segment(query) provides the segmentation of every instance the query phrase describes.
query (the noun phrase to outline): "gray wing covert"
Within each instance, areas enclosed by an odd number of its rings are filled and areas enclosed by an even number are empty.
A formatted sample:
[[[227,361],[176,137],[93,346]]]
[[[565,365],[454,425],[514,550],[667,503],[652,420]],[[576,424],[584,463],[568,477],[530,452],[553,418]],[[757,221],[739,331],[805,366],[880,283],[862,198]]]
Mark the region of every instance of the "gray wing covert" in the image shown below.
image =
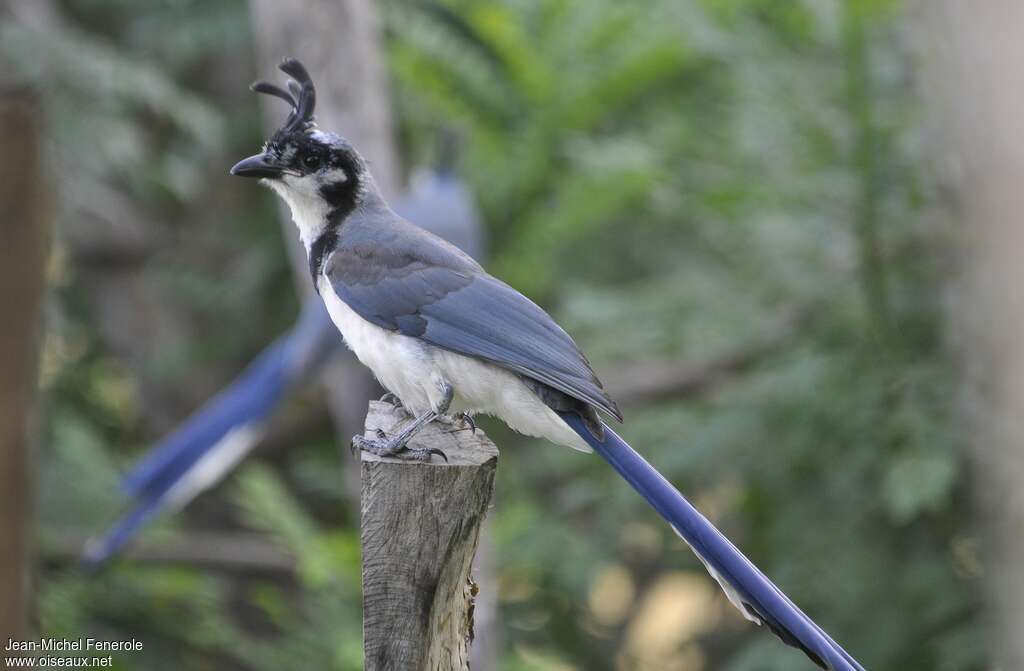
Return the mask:
[[[421,339],[444,349],[493,362],[590,404],[622,421],[621,413],[603,389],[587,361],[574,342],[541,308],[505,283],[458,259],[444,265],[424,260],[422,253],[397,251],[366,245],[337,249],[325,265],[326,274],[339,298],[365,319],[383,328]]]

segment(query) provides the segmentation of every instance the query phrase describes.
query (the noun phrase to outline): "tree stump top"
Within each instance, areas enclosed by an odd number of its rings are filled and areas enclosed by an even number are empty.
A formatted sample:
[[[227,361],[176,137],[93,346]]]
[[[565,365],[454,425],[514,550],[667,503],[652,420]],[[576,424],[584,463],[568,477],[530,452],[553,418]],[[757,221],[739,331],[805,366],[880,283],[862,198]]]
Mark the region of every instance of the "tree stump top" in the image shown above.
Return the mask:
[[[427,447],[444,451],[448,461],[436,455],[432,455],[430,462],[415,462],[423,465],[440,466],[480,466],[490,460],[498,458],[498,449],[479,427],[474,433],[468,425],[464,427],[457,423],[452,425],[437,421],[427,425],[408,442],[410,446]],[[371,401],[366,419],[364,435],[368,438],[376,438],[375,430],[379,428],[390,435],[411,419],[406,411],[389,403],[380,401]],[[410,460],[393,457],[382,457],[363,451],[361,458],[363,462],[380,462],[410,465]]]

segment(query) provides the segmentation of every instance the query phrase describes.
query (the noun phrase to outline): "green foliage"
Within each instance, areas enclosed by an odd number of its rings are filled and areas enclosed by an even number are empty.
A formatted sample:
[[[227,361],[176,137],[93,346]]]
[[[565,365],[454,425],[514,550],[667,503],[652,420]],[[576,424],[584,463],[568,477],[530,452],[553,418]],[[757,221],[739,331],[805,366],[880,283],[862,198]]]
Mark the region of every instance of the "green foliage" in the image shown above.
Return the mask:
[[[665,170],[659,151],[634,135],[658,89],[673,88],[664,102],[684,103],[688,78],[698,66],[686,40],[665,21],[667,10],[620,3],[549,2],[529,3],[455,2],[421,8],[398,5],[392,9],[392,62],[399,81],[411,84],[399,89],[406,124],[432,126],[440,119],[466,130],[464,172],[471,178],[493,232],[494,266],[501,275],[528,293],[546,293],[554,279],[552,252],[566,249],[641,205]]]
[[[599,373],[644,357],[699,360],[749,343],[796,307],[809,315],[778,349],[700,395],[629,407],[623,432],[806,610],[870,668],[977,670],[987,666],[978,620],[976,543],[964,507],[966,479],[952,414],[955,379],[942,339],[943,235],[923,214],[937,199],[922,160],[921,110],[909,91],[910,68],[898,4],[889,0],[778,3],[765,0],[501,0],[391,0],[382,7],[405,163],[429,162],[438,127],[455,127],[463,137],[462,169],[487,219],[493,271],[545,304],[584,347]],[[60,298],[43,368],[50,401],[39,510],[44,536],[98,527],[115,513],[114,481],[129,459],[113,446],[142,446],[160,433],[143,390],[155,378],[171,389],[205,371],[209,378],[177,410],[188,411],[288,321],[292,308],[271,202],[234,198],[209,176],[260,138],[250,98],[241,106],[208,70],[232,52],[250,50],[244,3],[80,1],[65,6],[69,24],[47,43],[0,26],[0,51],[27,70],[45,64],[54,142],[62,148],[56,170],[128,195],[172,240],[143,279],[194,317],[192,336],[132,369],[101,336],[95,306],[81,290],[87,275],[68,263],[58,275]],[[124,668],[360,668],[358,517],[341,495],[331,435],[292,445],[287,457],[245,468],[233,482],[199,502],[180,522],[159,525],[155,537],[197,526],[261,533],[298,558],[296,575],[286,581],[123,562],[95,578],[58,566],[40,568],[39,629],[48,632],[145,638],[146,654],[119,660]],[[807,660],[732,614],[720,596],[649,662],[637,629],[665,576],[702,574],[691,553],[600,460],[522,440],[484,421],[503,450],[493,522],[498,574],[502,623],[502,669],[805,668]],[[618,572],[622,612],[600,616],[592,606],[609,566]],[[92,191],[68,189],[62,208],[79,212]],[[209,326],[227,321],[247,325],[218,335]]]

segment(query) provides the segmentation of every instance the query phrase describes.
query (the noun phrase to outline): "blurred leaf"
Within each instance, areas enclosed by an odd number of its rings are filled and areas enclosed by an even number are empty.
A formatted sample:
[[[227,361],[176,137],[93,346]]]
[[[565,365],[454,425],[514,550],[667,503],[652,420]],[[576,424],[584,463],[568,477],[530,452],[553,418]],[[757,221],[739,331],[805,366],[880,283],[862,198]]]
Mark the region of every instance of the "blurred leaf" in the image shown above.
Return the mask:
[[[896,458],[889,464],[884,483],[883,491],[890,515],[897,524],[906,523],[922,512],[936,512],[947,502],[954,484],[958,466],[952,454],[937,452],[928,453],[904,455]]]

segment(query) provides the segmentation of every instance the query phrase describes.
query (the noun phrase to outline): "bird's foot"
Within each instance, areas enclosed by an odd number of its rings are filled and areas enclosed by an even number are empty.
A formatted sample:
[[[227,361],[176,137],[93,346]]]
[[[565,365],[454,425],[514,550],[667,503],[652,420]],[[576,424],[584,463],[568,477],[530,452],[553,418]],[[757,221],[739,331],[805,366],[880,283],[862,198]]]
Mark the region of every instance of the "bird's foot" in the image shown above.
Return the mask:
[[[402,408],[403,406],[401,400],[394,394],[390,392],[386,392],[383,396],[382,395],[378,401],[388,403],[398,408]]]
[[[458,425],[463,429],[469,428],[474,435],[477,428],[477,426],[472,416],[466,412],[460,412],[453,415],[441,415],[436,419],[450,426]]]
[[[366,452],[383,457],[392,457],[414,461],[428,462],[434,453],[447,461],[447,457],[443,451],[435,448],[427,448],[409,447],[407,443],[410,437],[400,434],[390,439],[382,429],[376,429],[377,438],[373,439],[358,435],[352,437],[351,444],[353,455],[357,450]]]

